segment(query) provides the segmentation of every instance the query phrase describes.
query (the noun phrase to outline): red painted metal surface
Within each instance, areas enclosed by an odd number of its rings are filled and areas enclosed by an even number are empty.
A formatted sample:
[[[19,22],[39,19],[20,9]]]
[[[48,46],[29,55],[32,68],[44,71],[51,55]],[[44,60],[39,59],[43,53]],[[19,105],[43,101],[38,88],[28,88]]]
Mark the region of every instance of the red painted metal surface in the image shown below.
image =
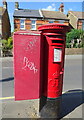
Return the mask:
[[[36,99],[40,97],[40,86],[41,80],[40,82],[41,78],[40,78],[41,76],[40,72],[41,70],[41,58],[40,54],[41,50],[41,32],[36,32],[26,31],[28,32],[23,31],[19,31],[14,34],[14,72],[15,88],[15,100],[21,100]]]
[[[43,50],[44,56],[44,66],[43,71],[44,69],[43,77],[44,75],[43,84],[43,95],[49,98],[56,98],[60,96],[61,95],[62,95],[63,79],[64,69],[64,65],[65,49],[65,35],[69,28],[68,26],[61,24],[47,24],[49,25],[44,25],[38,28],[41,32],[42,31],[43,38],[44,42],[44,52]]]

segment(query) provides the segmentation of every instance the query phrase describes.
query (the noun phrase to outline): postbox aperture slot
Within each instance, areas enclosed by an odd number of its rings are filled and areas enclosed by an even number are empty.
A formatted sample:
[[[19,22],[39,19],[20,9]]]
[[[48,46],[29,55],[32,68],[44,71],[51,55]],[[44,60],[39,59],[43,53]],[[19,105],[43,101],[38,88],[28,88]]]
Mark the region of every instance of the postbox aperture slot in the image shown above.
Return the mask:
[[[52,43],[62,43],[63,45],[64,41],[58,40],[57,40],[52,40]]]
[[[54,61],[52,62],[61,62],[62,53],[62,49],[60,48],[54,48]]]
[[[47,37],[54,38],[59,38],[63,39],[63,36],[56,36],[52,35],[54,36],[50,35]]]

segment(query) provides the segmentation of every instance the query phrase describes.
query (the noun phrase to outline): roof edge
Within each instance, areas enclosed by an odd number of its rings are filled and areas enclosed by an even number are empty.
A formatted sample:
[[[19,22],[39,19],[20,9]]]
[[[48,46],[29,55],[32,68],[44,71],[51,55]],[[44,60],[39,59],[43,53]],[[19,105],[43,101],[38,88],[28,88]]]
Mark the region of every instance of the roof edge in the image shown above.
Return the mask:
[[[39,9],[39,13],[42,18],[43,16],[42,11]]]

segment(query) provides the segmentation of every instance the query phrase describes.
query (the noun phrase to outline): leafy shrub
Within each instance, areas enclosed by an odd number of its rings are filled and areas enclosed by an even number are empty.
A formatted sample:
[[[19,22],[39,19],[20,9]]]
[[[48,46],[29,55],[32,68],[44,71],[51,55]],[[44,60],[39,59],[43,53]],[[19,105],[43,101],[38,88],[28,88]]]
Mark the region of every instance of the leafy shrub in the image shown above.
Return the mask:
[[[76,29],[71,29],[71,31],[67,33],[66,38],[66,42],[69,43],[70,43],[72,39],[79,39],[80,37],[80,32],[81,34],[80,30]]]
[[[2,48],[3,56],[5,56],[9,53],[10,54],[13,47],[13,42],[12,37],[9,37],[8,40],[1,40],[2,44]]]
[[[66,48],[70,48],[70,43],[66,43]]]
[[[81,39],[82,41],[82,42],[79,46],[79,47],[83,47],[84,45],[81,44],[84,44],[84,31],[80,29],[81,30],[75,29],[71,29],[71,31],[66,34],[66,44],[68,45],[68,43],[72,43],[71,42],[74,38],[74,45],[73,45],[76,49],[78,47],[77,43],[77,39]],[[67,46],[65,46],[67,47],[69,46]]]

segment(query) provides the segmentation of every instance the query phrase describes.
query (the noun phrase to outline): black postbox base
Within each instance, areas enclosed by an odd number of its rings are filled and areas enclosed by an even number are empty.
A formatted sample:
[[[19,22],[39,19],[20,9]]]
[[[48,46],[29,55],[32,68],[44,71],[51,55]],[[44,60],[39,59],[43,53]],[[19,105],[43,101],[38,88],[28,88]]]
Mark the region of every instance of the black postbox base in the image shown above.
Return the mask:
[[[45,98],[47,97],[42,97],[40,101],[40,118],[42,118],[47,119],[47,118],[51,120],[59,120],[60,116],[61,109],[61,105],[62,101],[61,103],[62,99],[61,97],[55,99]]]

